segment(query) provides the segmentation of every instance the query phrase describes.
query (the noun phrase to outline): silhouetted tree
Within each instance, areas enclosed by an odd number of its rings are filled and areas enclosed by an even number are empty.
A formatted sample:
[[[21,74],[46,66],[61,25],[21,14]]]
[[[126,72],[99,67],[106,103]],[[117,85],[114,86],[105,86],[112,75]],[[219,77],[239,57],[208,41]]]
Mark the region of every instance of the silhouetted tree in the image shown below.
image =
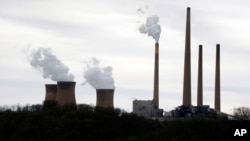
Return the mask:
[[[234,116],[244,120],[250,120],[250,108],[246,107],[237,107],[239,108],[234,108],[233,113]]]

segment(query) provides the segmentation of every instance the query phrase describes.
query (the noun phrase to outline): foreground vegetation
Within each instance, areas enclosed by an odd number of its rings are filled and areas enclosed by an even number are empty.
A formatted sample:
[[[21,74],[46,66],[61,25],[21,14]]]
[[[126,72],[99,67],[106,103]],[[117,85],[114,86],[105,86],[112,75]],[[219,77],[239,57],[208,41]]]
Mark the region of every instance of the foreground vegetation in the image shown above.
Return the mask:
[[[1,109],[0,114],[0,141],[11,140],[40,141],[44,140],[49,141],[58,141],[56,140],[64,141],[68,140],[75,141],[88,141],[92,140],[99,141],[160,141],[176,141],[191,140],[195,141],[218,140],[225,141],[230,139],[233,135],[235,128],[244,127],[250,127],[250,123],[247,121],[232,121],[224,119],[197,119],[181,120],[160,122],[157,120],[151,120],[136,116],[130,113],[125,113],[118,109],[105,109],[98,107],[97,108],[87,105],[67,106],[62,108],[57,106],[55,103],[45,103],[44,106],[37,105],[15,108],[15,111]]]

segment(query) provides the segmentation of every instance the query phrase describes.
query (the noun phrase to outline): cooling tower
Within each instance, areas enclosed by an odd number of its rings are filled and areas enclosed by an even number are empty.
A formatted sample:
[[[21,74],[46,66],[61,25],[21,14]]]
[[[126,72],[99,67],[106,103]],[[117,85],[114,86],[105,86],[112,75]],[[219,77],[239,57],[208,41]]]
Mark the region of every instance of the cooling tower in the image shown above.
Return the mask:
[[[198,82],[197,97],[197,106],[202,106],[203,104],[203,65],[202,60],[203,62],[202,51],[202,45],[199,45],[199,51],[198,66]]]
[[[96,89],[97,98],[96,101],[96,106],[99,106],[105,108],[114,108],[113,99],[114,93],[114,89]]]
[[[220,44],[217,44],[216,47],[216,61],[215,76],[215,111],[220,112]]]
[[[57,89],[57,85],[55,84],[45,84],[45,88],[46,92],[45,97],[45,101],[55,101],[56,99]]]
[[[185,51],[184,70],[184,74],[183,91],[183,105],[191,105],[191,60],[190,43],[190,12],[191,9],[188,6],[187,10],[186,25],[186,29],[185,46]]]
[[[56,101],[57,101],[59,105],[64,106],[62,105],[76,104],[75,93],[75,86],[76,82],[72,82],[60,81],[61,82],[57,82],[57,92]]]
[[[154,91],[153,89],[154,93],[153,98],[154,105],[157,109],[159,106],[159,44],[157,43],[155,43],[155,62],[154,66],[155,64],[154,69]]]

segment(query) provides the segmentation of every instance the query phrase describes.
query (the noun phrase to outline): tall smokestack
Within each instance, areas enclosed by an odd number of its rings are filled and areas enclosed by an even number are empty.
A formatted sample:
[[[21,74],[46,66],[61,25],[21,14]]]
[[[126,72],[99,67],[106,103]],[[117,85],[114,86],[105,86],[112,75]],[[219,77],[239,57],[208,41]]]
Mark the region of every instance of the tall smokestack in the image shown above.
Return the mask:
[[[220,44],[217,44],[216,47],[216,61],[215,76],[215,111],[220,112]]]
[[[198,67],[198,83],[197,98],[197,106],[202,106],[203,104],[203,65],[202,60],[203,62],[202,51],[202,45],[199,45],[199,52]]]
[[[114,89],[96,89],[97,98],[96,101],[96,106],[99,106],[105,108],[114,108],[113,99],[114,93]]]
[[[57,89],[57,85],[55,84],[45,84],[45,88],[46,92],[45,97],[45,101],[55,101],[56,99]]]
[[[183,92],[183,105],[191,105],[191,63],[190,59],[191,61],[190,55],[191,57],[190,48],[190,17],[190,10],[191,10],[188,6],[187,10],[186,25],[186,30],[185,47],[185,53],[184,70],[184,75]]]
[[[63,81],[59,81],[58,83],[57,81],[57,92],[56,101],[57,101],[59,105],[63,106],[64,105],[72,104],[76,104],[75,93],[75,86],[76,82]]]
[[[154,92],[153,101],[155,105],[156,108],[160,107],[159,106],[159,45],[156,41],[155,46],[155,62],[154,66],[155,64],[154,69]]]

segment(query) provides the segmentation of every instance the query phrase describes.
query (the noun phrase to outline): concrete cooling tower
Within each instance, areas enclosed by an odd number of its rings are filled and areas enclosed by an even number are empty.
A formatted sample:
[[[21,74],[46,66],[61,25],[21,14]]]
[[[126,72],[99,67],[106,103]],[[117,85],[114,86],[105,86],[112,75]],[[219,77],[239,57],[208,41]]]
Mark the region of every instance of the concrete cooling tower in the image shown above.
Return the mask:
[[[45,92],[46,90],[45,97],[45,101],[55,101],[56,100],[57,90],[57,85],[55,84],[45,84]]]
[[[57,101],[59,105],[64,106],[62,105],[76,104],[75,93],[75,86],[76,82],[60,81],[58,82],[57,83],[57,92],[56,101]]]
[[[114,89],[96,89],[97,98],[96,101],[96,106],[99,106],[105,108],[114,108],[113,99],[114,93]]]

